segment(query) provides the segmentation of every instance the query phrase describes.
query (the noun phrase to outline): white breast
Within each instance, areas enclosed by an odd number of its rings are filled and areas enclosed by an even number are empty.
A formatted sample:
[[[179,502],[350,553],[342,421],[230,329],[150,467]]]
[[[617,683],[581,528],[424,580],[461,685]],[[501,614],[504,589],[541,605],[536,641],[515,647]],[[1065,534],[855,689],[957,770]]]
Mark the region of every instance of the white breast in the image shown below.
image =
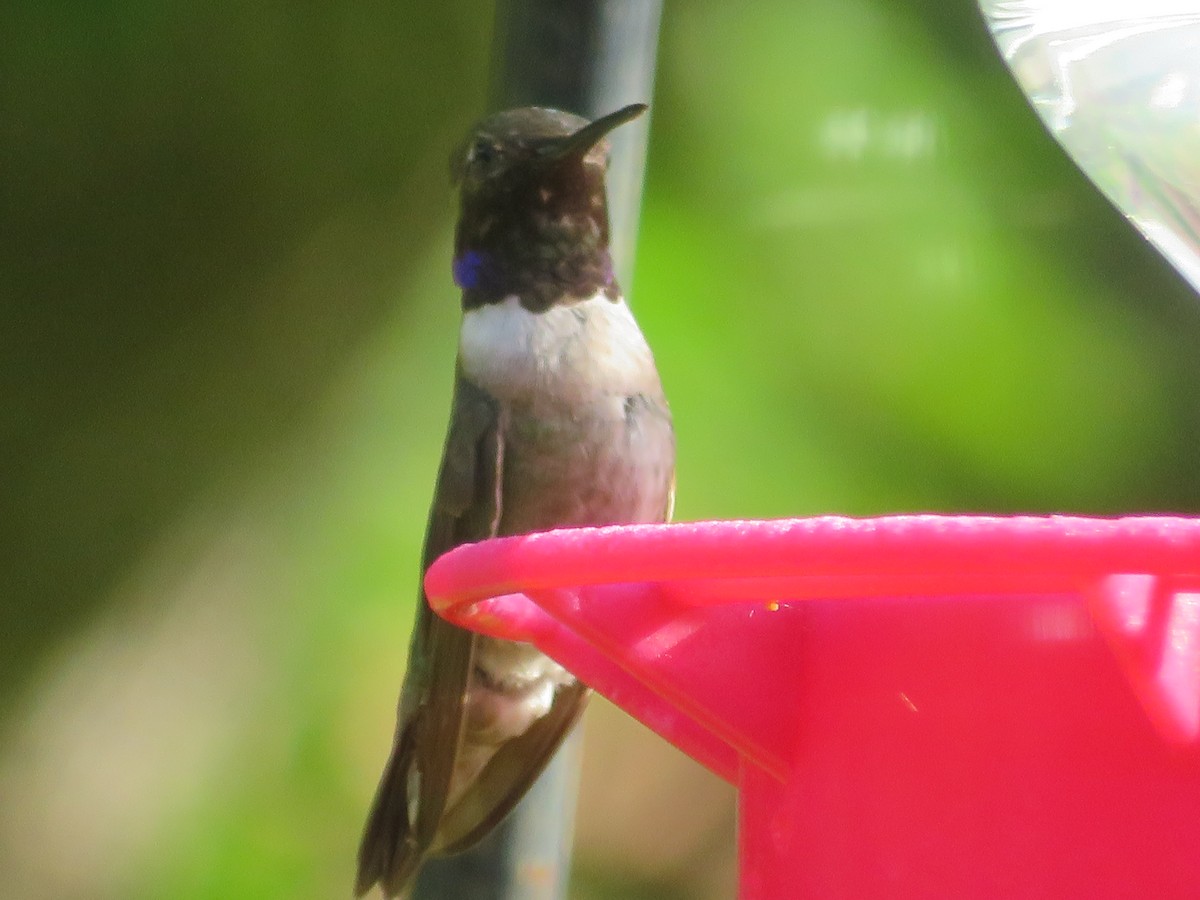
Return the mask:
[[[557,305],[537,314],[524,308],[515,296],[465,312],[461,326],[459,352],[465,375],[500,400],[516,400],[535,396],[573,401],[636,391],[645,386],[647,370],[654,371],[651,353],[624,299],[613,301],[600,293],[579,303]]]

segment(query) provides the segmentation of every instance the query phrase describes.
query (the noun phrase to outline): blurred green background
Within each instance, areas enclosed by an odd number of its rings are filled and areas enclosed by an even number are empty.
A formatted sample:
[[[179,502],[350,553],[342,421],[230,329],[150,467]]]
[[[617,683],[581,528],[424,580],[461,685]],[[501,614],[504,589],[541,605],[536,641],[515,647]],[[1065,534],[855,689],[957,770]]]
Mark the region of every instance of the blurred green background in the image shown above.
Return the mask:
[[[452,145],[483,107],[492,11],[488,3],[346,1],[340,4],[10,4],[0,11],[0,874],[0,898],[346,898],[356,840],[390,736],[412,609],[421,532],[445,425],[459,311],[448,271],[453,208],[445,166]],[[1200,432],[1200,303],[1047,137],[994,51],[971,2],[895,0],[693,0],[666,6],[633,304],[658,357],[678,425],[680,519],[913,511],[1200,511],[1195,449]],[[589,718],[573,897],[729,897],[733,882],[733,792],[612,709],[598,703]]]

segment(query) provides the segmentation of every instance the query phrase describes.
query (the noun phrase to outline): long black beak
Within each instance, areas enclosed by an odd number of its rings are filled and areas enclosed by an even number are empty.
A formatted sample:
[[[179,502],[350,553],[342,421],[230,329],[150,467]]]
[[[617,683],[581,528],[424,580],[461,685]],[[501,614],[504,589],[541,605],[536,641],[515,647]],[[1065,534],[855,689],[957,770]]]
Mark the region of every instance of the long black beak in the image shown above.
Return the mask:
[[[546,146],[541,151],[542,157],[549,161],[562,160],[573,156],[582,157],[606,135],[618,127],[638,117],[648,109],[647,103],[635,103],[604,116],[579,129],[572,134]]]

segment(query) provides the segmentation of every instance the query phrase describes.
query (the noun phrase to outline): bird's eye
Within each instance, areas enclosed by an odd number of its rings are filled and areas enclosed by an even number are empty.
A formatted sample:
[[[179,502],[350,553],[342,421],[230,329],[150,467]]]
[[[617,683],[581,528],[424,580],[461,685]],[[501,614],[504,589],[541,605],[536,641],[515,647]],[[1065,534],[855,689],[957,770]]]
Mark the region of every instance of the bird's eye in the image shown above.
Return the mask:
[[[495,163],[499,156],[498,149],[489,141],[480,140],[473,143],[468,153],[468,163],[485,168],[489,168]]]

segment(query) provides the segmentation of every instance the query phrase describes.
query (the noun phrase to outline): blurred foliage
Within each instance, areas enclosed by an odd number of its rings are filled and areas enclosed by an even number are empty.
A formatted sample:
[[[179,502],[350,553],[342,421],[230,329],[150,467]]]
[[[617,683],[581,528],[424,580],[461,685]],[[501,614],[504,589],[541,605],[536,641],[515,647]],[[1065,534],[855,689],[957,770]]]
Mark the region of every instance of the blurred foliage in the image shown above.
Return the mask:
[[[447,410],[457,312],[448,266],[452,208],[444,163],[451,145],[482,107],[491,15],[488,4],[353,0],[333,7],[15,4],[0,10],[0,707],[0,897],[346,897],[357,830],[386,748],[410,619],[419,540]],[[851,0],[733,4],[707,0],[667,5],[634,302],[657,355],[678,423],[680,518],[928,511],[1198,511],[1200,304],[1174,273],[1107,204],[1043,131],[995,53],[972,4]],[[578,896],[703,896],[686,852],[664,870],[650,844],[593,852],[581,842]],[[584,777],[609,777],[596,757]]]

